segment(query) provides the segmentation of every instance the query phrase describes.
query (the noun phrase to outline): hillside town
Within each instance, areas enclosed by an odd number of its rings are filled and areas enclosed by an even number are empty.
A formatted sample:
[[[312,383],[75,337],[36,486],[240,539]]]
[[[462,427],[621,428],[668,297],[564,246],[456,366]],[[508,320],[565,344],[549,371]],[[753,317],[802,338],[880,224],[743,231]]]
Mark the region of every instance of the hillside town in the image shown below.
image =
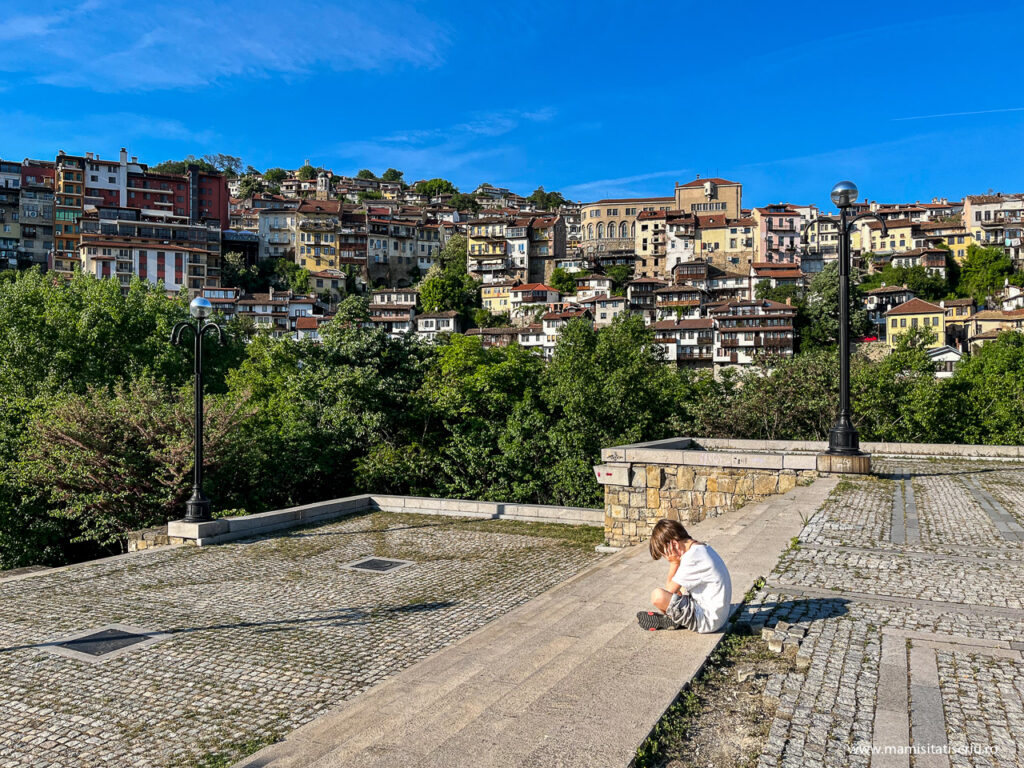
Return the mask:
[[[414,333],[426,340],[457,332],[479,337],[484,346],[520,345],[551,358],[561,329],[573,319],[602,328],[627,312],[642,316],[670,363],[709,368],[750,365],[764,355],[792,356],[799,345],[793,297],[838,258],[838,233],[815,205],[781,202],[744,208],[743,183],[722,178],[699,178],[677,183],[669,196],[572,202],[541,188],[528,197],[485,183],[465,195],[443,178],[406,183],[399,171],[342,176],[307,163],[298,170],[245,171],[196,159],[150,167],[122,148],[117,157],[59,152],[53,160],[0,161],[0,268],[39,268],[66,277],[78,270],[128,287],[134,278],[208,298],[226,318],[243,317],[275,336],[317,340],[345,295],[367,295],[368,323],[395,335]],[[873,212],[880,220],[859,221],[850,237],[853,263],[864,275],[880,275],[888,269],[909,270],[944,280],[963,265],[972,247],[1000,249],[1018,273],[1024,266],[1021,241],[1024,194],[987,193],[962,198],[892,203],[857,201],[851,213]],[[940,375],[948,375],[959,358],[1007,330],[1024,331],[1024,290],[1007,280],[979,299],[921,297],[906,284],[882,284],[864,291],[863,304],[873,329],[859,341],[890,350],[904,333],[919,327],[931,330],[929,349]],[[443,249],[457,237],[464,238],[466,271],[478,286],[477,306],[486,311],[482,325],[455,308],[423,307],[418,291]],[[230,282],[228,266],[250,267],[282,259],[303,274],[307,291],[274,288],[250,293]]]

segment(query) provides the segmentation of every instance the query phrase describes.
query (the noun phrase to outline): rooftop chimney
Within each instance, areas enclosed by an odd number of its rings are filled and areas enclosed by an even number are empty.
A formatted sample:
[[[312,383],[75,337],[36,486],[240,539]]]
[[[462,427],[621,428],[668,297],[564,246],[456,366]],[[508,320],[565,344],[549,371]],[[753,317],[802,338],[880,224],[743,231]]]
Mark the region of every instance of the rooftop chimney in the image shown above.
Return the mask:
[[[125,165],[127,161],[127,153],[126,148],[122,147],[120,151],[119,157],[121,165]]]

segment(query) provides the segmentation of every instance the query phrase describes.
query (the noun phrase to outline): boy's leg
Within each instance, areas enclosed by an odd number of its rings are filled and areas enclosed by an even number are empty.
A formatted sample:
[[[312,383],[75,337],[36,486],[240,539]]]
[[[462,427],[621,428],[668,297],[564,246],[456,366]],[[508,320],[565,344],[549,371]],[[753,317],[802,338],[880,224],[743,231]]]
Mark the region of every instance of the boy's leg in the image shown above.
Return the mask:
[[[673,622],[676,628],[683,628],[692,630],[696,630],[698,609],[695,603],[689,595],[684,593],[680,593],[673,596],[665,613]]]
[[[638,622],[641,628],[648,630],[669,629],[676,629],[676,623],[666,614],[673,597],[671,593],[658,587],[651,594],[651,603],[661,612],[647,611],[640,611],[637,615]]]
[[[655,588],[651,594],[651,601],[654,606],[663,613],[667,613],[673,594],[662,588]]]

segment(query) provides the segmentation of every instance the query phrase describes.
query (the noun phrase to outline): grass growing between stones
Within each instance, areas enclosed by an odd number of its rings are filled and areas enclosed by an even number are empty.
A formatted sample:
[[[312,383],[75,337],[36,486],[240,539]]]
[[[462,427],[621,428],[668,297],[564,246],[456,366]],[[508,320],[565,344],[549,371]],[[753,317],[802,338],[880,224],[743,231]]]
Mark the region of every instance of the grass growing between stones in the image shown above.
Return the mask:
[[[757,763],[775,715],[776,705],[763,697],[769,676],[789,672],[793,667],[792,658],[770,652],[763,638],[729,630],[700,672],[671,705],[636,753],[635,768],[750,768]]]
[[[191,757],[170,763],[168,768],[228,768],[241,759],[254,754],[264,748],[281,740],[279,735],[271,734],[238,742],[226,744],[218,751],[195,757]]]

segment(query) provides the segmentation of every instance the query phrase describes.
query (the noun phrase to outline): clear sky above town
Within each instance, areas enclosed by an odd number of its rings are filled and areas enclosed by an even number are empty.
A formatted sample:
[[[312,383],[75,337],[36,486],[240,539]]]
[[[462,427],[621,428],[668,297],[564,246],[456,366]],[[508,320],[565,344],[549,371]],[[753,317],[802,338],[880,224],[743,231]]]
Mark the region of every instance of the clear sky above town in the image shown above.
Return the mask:
[[[746,206],[782,201],[825,204],[832,183],[849,176],[870,199],[893,201],[1024,189],[1024,93],[1021,86],[1019,30],[1024,26],[1024,3],[907,2],[888,4],[785,3],[595,2],[586,3],[452,2],[161,1],[92,0],[65,2],[0,0],[0,158],[52,157],[57,150],[114,157],[122,144],[146,163],[216,152],[238,155],[257,168],[299,166],[306,160],[341,173],[399,167],[409,180],[446,176],[465,190],[485,181],[527,194],[540,184],[576,199],[672,193],[673,183],[711,174],[744,182]]]

